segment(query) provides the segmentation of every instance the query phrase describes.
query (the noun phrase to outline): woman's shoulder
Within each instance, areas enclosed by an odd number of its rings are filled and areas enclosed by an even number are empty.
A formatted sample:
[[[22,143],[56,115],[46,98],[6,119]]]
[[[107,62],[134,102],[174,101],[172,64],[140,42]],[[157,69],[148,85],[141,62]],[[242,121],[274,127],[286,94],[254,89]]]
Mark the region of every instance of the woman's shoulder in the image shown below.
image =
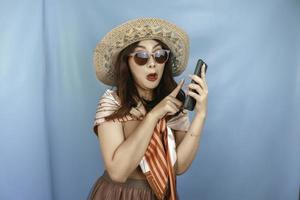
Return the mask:
[[[109,100],[114,102],[115,104],[120,105],[121,102],[116,90],[111,89],[107,88],[109,89],[106,89],[100,98],[100,101],[105,101]]]
[[[105,113],[106,116],[115,112],[121,107],[121,100],[117,93],[117,91],[112,89],[106,89],[103,94],[100,98],[98,104],[98,106],[96,114],[99,116]],[[139,109],[140,102],[137,107],[131,107],[129,112],[127,113],[121,121],[125,121],[123,119],[130,120],[135,119],[140,117],[142,113],[139,112],[142,110],[143,109]],[[137,110],[138,112],[134,112]]]
[[[120,103],[117,95],[115,90],[110,89],[106,89],[99,99],[95,115],[93,126],[93,130],[96,135],[98,134],[97,131],[97,125],[107,121],[105,118],[111,115],[115,112],[120,108]],[[121,122],[123,120],[116,119]]]

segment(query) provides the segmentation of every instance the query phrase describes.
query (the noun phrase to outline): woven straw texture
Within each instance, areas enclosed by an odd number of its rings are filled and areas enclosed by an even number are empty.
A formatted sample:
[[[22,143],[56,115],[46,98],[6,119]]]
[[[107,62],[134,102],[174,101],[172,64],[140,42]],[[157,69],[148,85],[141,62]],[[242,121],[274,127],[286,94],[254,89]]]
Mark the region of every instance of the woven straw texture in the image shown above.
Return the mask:
[[[114,66],[119,52],[131,44],[140,40],[153,39],[158,39],[168,46],[173,54],[173,57],[170,57],[172,65],[172,72],[173,76],[178,76],[183,72],[187,65],[189,53],[189,38],[186,32],[179,27],[165,20],[157,18],[140,18],[136,19],[130,20],[116,27],[106,34],[98,44],[94,50],[94,55],[93,60],[97,78],[102,82],[107,85],[115,86],[115,80],[113,66]]]

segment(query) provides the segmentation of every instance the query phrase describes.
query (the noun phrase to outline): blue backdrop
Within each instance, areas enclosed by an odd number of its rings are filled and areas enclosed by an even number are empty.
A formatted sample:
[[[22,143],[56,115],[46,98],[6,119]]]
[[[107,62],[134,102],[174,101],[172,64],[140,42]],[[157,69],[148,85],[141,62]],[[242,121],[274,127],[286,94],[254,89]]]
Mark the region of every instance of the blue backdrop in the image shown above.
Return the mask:
[[[177,81],[192,72],[198,58],[202,58],[208,64],[207,79],[209,91],[208,114],[202,136],[198,154],[189,170],[178,178],[178,190],[181,198],[185,200],[296,200],[299,192],[300,174],[300,25],[300,0],[220,1],[188,0],[162,1],[158,0],[149,1],[141,0],[137,1],[55,0],[29,0],[25,1],[9,0],[1,0],[0,7],[0,200],[7,200],[72,200],[81,200],[86,198],[93,183],[104,172],[98,141],[92,131],[92,125],[98,100],[108,86],[101,84],[96,78],[92,61],[93,50],[99,40],[114,27],[130,19],[143,16],[164,18],[182,27],[190,36],[191,47],[188,68],[181,76],[176,78]],[[193,118],[192,111],[189,118]]]

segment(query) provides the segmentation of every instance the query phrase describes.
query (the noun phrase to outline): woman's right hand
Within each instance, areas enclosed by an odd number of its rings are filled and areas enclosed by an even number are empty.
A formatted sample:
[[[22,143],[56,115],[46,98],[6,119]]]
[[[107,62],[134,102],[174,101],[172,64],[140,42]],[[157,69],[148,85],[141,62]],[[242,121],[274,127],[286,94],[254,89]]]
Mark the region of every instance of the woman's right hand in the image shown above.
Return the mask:
[[[181,80],[174,90],[167,96],[158,103],[149,113],[154,116],[158,121],[166,115],[173,115],[179,111],[182,105],[182,102],[176,98],[177,95],[182,87],[184,83],[184,80]]]

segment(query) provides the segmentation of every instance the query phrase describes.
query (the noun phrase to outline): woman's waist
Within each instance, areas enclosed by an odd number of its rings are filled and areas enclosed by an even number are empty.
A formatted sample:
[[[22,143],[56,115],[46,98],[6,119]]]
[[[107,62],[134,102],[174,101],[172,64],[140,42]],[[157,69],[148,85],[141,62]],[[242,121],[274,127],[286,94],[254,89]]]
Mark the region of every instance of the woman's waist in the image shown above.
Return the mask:
[[[127,178],[125,182],[119,182],[112,179],[107,171],[108,170],[104,170],[103,175],[102,174],[101,179],[103,179],[112,184],[117,185],[122,187],[126,186],[127,187],[141,188],[144,189],[151,190],[150,186],[146,178],[143,179],[143,177],[139,175],[133,174],[135,175],[132,175],[133,173]]]
[[[138,167],[128,176],[127,180],[140,180],[147,181],[146,177],[143,173],[141,169]],[[103,174],[107,177],[108,177],[112,180],[107,170],[108,169],[105,169]]]
[[[129,176],[128,178],[133,179],[135,179],[146,180],[146,176],[144,174],[141,170],[140,167],[137,167]]]

